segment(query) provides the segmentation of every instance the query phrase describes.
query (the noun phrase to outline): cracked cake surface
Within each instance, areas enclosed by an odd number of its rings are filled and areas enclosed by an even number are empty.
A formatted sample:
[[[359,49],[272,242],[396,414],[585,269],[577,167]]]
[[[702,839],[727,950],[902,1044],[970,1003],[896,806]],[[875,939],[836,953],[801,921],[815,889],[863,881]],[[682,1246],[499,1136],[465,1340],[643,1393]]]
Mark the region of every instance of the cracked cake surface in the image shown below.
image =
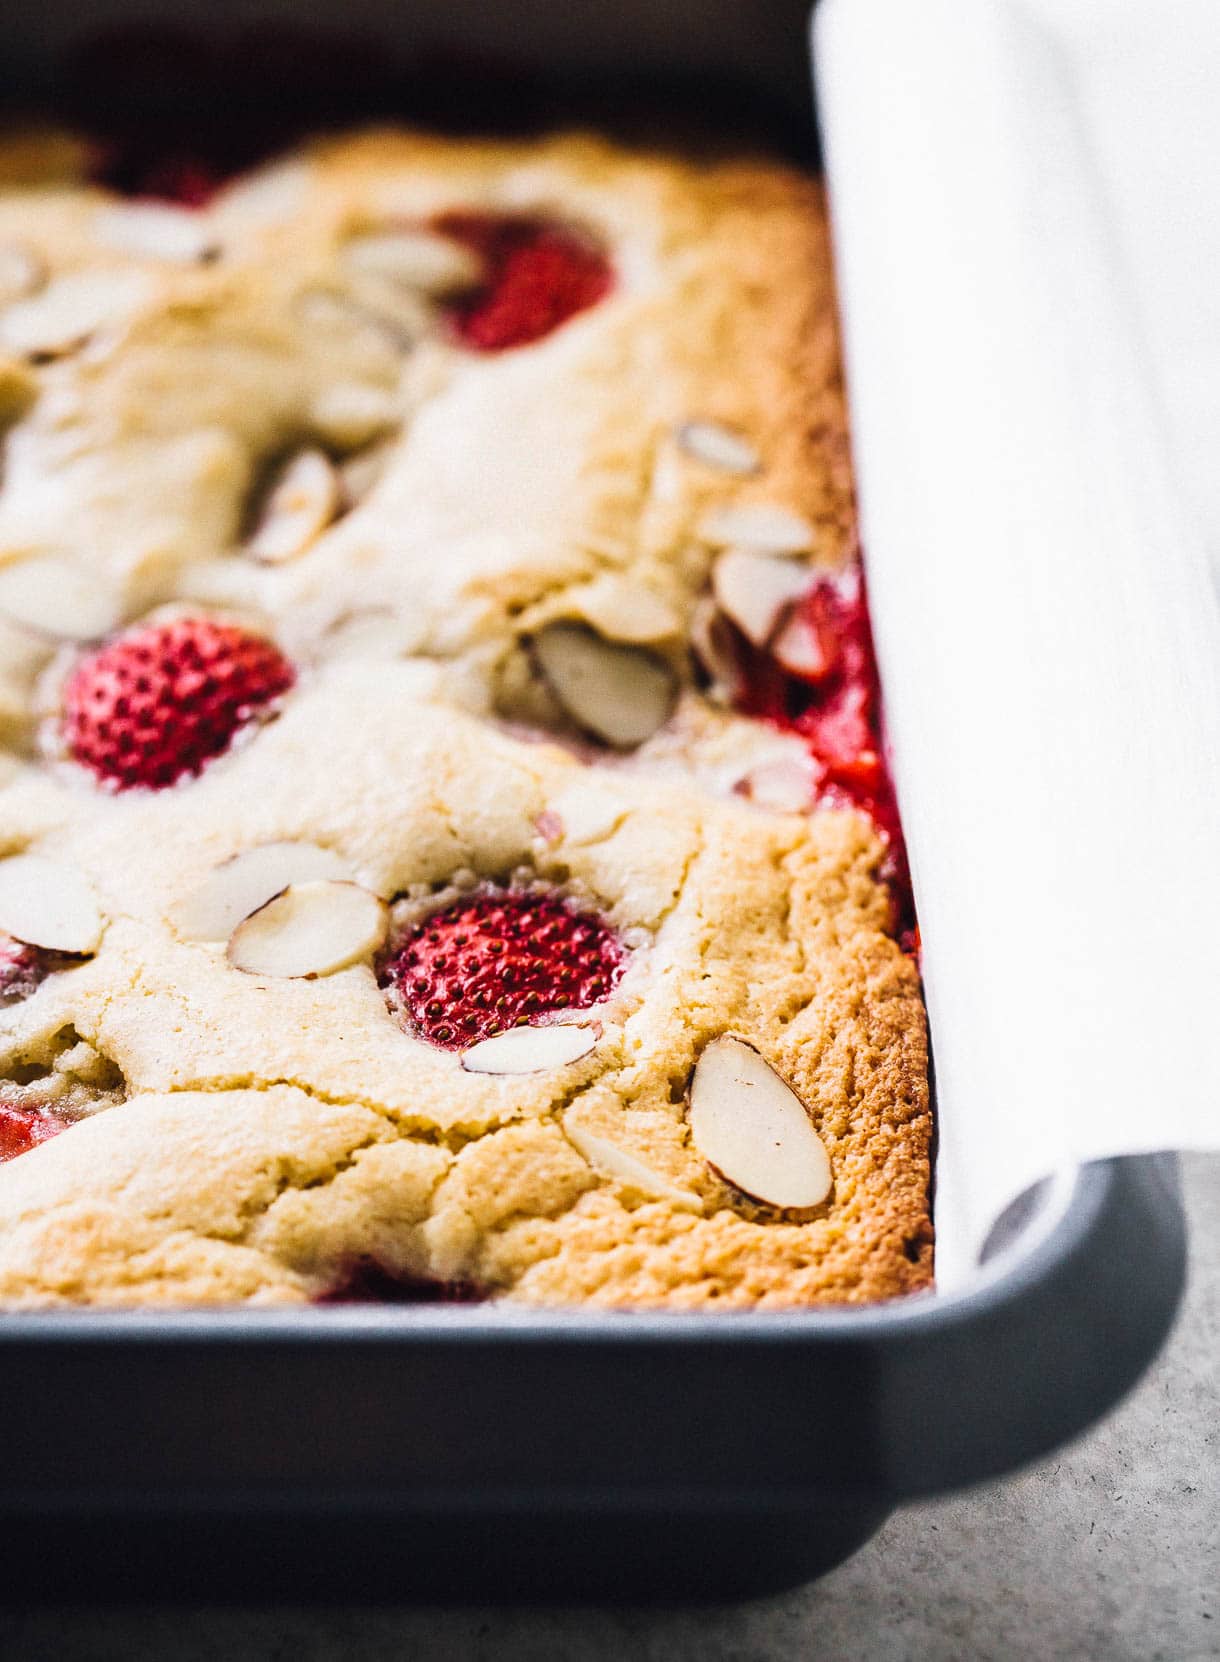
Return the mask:
[[[818,184],[771,162],[682,160],[576,135],[511,146],[380,130],[314,143],[226,185],[202,208],[125,199],[88,180],[88,149],[49,134],[1,159],[0,223],[0,1305],[304,1302],[378,1282],[433,1296],[632,1306],[734,1307],[865,1301],[930,1285],[927,1053],[918,974],[904,929],[900,844],[878,755],[824,202]]]

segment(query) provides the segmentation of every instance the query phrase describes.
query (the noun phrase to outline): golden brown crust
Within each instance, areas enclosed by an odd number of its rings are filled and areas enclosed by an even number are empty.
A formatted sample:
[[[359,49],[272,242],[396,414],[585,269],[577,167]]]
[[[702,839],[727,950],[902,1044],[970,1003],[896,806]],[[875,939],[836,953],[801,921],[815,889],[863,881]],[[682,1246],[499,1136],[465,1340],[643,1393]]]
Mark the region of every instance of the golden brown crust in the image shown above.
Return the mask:
[[[182,789],[112,797],[34,750],[40,709],[53,708],[63,664],[0,621],[0,735],[14,757],[0,783],[4,852],[31,850],[75,866],[96,889],[107,924],[98,953],[0,1012],[0,1077],[73,1113],[124,1098],[0,1169],[0,1300],[9,1305],[300,1301],[325,1293],[357,1263],[527,1302],[729,1307],[871,1300],[929,1285],[927,1054],[917,973],[893,940],[879,835],[854,811],[768,814],[733,795],[747,757],[796,745],[710,706],[694,688],[686,632],[712,563],[711,509],[760,503],[804,516],[813,562],[839,566],[853,549],[853,504],[824,201],[809,180],[767,164],[689,164],[574,137],[523,147],[459,144],[384,130],[322,145],[223,195],[204,220],[222,252],[211,264],[136,255],[97,219],[116,205],[87,188],[0,197],[0,241],[30,242],[49,273],[120,272],[124,316],[51,363],[17,363],[38,397],[17,402],[0,505],[0,566],[50,557],[78,563],[113,596],[118,620],[167,604],[213,607],[269,630],[296,659],[301,674],[280,715]],[[247,976],[175,924],[179,906],[221,860],[280,838],[324,845],[365,885],[386,897],[523,873],[562,886],[606,915],[632,945],[628,974],[602,1011],[597,1046],[565,1069],[508,1078],[473,1074],[398,1026],[366,960],[315,980]],[[619,271],[614,295],[535,347],[480,360],[453,349],[418,295],[387,323],[343,261],[350,236],[455,205],[557,212],[605,241]],[[702,1158],[691,1140],[685,1092],[701,1051],[724,1032],[746,1037],[796,1090],[830,1155],[833,1189],[809,1214],[786,1214],[747,1198]],[[555,620],[576,620],[667,661],[683,690],[672,722],[627,758],[562,747],[497,725],[497,714],[571,734],[538,680],[529,640]],[[266,459],[303,435],[349,450],[390,435],[376,492],[291,563],[261,567],[243,552],[248,499]],[[674,429],[691,420],[721,422],[749,437],[759,470],[730,476],[680,453]],[[643,1186],[588,1159],[589,1136],[611,1142],[652,1174]],[[381,632],[351,647],[346,627],[371,611]]]

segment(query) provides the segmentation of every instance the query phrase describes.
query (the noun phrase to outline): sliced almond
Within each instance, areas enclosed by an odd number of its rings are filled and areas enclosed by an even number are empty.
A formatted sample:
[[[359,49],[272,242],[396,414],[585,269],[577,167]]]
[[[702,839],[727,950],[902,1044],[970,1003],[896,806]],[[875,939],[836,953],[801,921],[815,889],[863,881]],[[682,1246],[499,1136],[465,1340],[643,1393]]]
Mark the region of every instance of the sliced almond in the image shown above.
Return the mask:
[[[216,198],[211,212],[225,223],[245,228],[257,229],[285,222],[298,216],[306,204],[313,171],[310,164],[297,160],[272,163],[242,175]]]
[[[35,251],[19,243],[0,244],[0,305],[8,305],[37,291],[46,282],[47,272],[45,263]]]
[[[292,978],[313,978],[336,972],[373,953],[384,939],[389,912],[383,901],[368,890],[349,881],[325,880],[292,884],[239,924],[230,938],[226,956],[235,967],[253,975]]]
[[[215,256],[219,251],[215,236],[204,219],[196,212],[169,203],[132,202],[105,208],[94,219],[94,232],[101,243],[125,253],[183,264],[201,263]]]
[[[741,677],[731,633],[724,616],[710,596],[702,596],[692,611],[689,628],[691,647],[710,680],[708,696],[716,702],[731,703],[739,692]]]
[[[692,1076],[688,1119],[693,1142],[703,1157],[733,1185],[762,1203],[789,1209],[817,1207],[829,1196],[832,1181],[828,1156],[803,1104],[786,1082],[748,1042],[728,1034],[709,1043],[701,1053]]]
[[[0,861],[0,930],[27,944],[52,951],[74,954],[90,954],[96,949],[102,935],[103,919],[93,888],[77,869],[35,854],[21,854]]]
[[[665,640],[678,634],[680,621],[674,608],[667,599],[642,585],[619,577],[607,576],[570,595],[572,604],[597,633],[611,640],[634,645]]]
[[[798,813],[808,810],[815,801],[817,780],[811,760],[794,756],[776,758],[760,763],[743,776],[737,788],[738,792],[757,805],[775,812]]]
[[[169,915],[173,926],[186,938],[202,941],[226,941],[238,925],[290,885],[351,876],[342,858],[332,850],[310,842],[284,840],[262,844],[239,853],[216,866],[195,890],[178,902]]]
[[[558,701],[579,727],[617,749],[634,748],[655,733],[669,717],[676,697],[675,679],[667,664],[638,647],[610,643],[582,625],[555,622],[535,635],[533,645],[537,661]]]
[[[327,441],[340,449],[349,450],[368,445],[396,424],[400,414],[400,400],[390,389],[357,381],[341,381],[323,389],[313,401],[310,412],[313,425]]]
[[[392,442],[369,445],[346,458],[340,465],[338,471],[343,505],[348,511],[365,501],[378,484],[390,461],[394,447]]]
[[[690,456],[716,470],[742,476],[754,474],[760,471],[761,461],[756,450],[739,431],[720,423],[708,421],[691,421],[677,428],[676,436],[680,447]]]
[[[349,342],[358,337],[363,344],[383,358],[392,353],[395,357],[414,342],[423,326],[408,328],[359,299],[322,288],[304,290],[294,301],[294,309],[301,324],[311,329],[319,329],[345,337]]]
[[[482,265],[474,252],[448,238],[422,228],[404,228],[398,230],[360,235],[349,240],[344,249],[344,259],[353,269],[363,274],[378,276],[417,289],[430,296],[442,297],[477,285],[482,275]]]
[[[517,1075],[549,1070],[570,1064],[589,1053],[598,1042],[599,1032],[595,1026],[555,1024],[551,1025],[515,1027],[476,1044],[461,1055],[461,1066],[467,1072],[502,1075]]]
[[[765,646],[781,623],[788,608],[809,588],[811,579],[808,569],[799,561],[730,548],[717,559],[713,572],[713,593],[722,612],[757,646]]]
[[[353,274],[351,287],[354,300],[402,349],[415,344],[432,326],[432,313],[427,299],[418,291],[391,278],[370,272]]]
[[[0,316],[0,344],[13,352],[42,357],[58,356],[75,349],[102,327],[119,324],[138,309],[150,292],[149,276],[144,271],[99,269],[73,272],[54,278],[38,292],[8,307]]]
[[[305,449],[289,459],[273,482],[254,530],[245,545],[245,551],[252,558],[266,564],[286,563],[307,551],[336,515],[340,504],[340,483],[335,469],[327,456],[318,449]]]
[[[699,1195],[676,1185],[655,1171],[643,1161],[614,1142],[566,1119],[562,1128],[568,1140],[592,1168],[642,1194],[667,1200],[684,1211],[703,1212],[703,1202]]]
[[[122,620],[122,605],[113,590],[88,570],[57,557],[49,556],[20,561],[0,568],[0,614],[27,629],[53,639],[84,641],[96,639],[112,631]]]
[[[722,505],[712,510],[701,523],[699,529],[703,539],[714,546],[745,548],[758,553],[792,555],[813,552],[817,535],[809,521],[794,511],[777,505],[748,503]]]
[[[618,793],[588,777],[580,779],[559,792],[549,803],[549,809],[560,821],[562,838],[573,844],[584,845],[602,840],[618,828],[630,810],[630,804]]]
[[[826,652],[820,631],[808,617],[792,614],[779,630],[771,646],[771,654],[781,666],[791,674],[800,678],[813,681],[819,680],[826,676],[833,666],[833,662]]]

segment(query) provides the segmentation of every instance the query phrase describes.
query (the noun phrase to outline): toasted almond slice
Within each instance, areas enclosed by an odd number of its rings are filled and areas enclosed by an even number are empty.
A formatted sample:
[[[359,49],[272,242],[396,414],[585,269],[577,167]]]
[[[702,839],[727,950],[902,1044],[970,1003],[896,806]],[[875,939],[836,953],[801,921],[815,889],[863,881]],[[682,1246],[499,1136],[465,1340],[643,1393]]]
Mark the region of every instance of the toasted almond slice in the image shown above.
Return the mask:
[[[0,305],[8,305],[37,291],[46,282],[47,272],[45,263],[35,251],[19,243],[0,244]]]
[[[406,329],[356,298],[323,288],[310,288],[299,294],[294,302],[294,309],[301,324],[311,329],[319,329],[344,337],[350,342],[358,340],[382,359],[391,354],[395,357],[412,344],[419,329]]]
[[[375,489],[388,465],[394,448],[391,441],[368,445],[345,459],[338,469],[343,506],[349,510],[360,505]]]
[[[595,1025],[554,1024],[516,1027],[475,1044],[461,1055],[461,1066],[467,1072],[502,1075],[518,1075],[548,1070],[567,1065],[590,1053],[601,1035]]]
[[[441,297],[477,285],[482,275],[481,263],[473,252],[448,238],[422,228],[403,228],[398,230],[359,235],[348,241],[344,250],[345,261],[357,272],[384,278],[418,289],[430,296]]]
[[[597,633],[610,640],[631,644],[640,644],[668,639],[679,633],[680,621],[671,603],[651,589],[615,576],[608,576],[571,595],[572,604]]]
[[[298,216],[305,206],[313,170],[310,164],[296,159],[271,163],[240,176],[215,198],[212,213],[224,223],[245,228],[256,229],[285,222]]]
[[[122,619],[122,605],[113,590],[84,568],[57,557],[49,556],[20,561],[0,568],[0,612],[12,622],[51,639],[89,641],[111,632]]]
[[[829,1196],[832,1181],[828,1156],[803,1104],[792,1089],[749,1042],[728,1034],[709,1043],[701,1053],[692,1076],[688,1119],[693,1142],[705,1159],[733,1185],[763,1203],[787,1209],[816,1207]]]
[[[562,1128],[568,1140],[589,1165],[601,1173],[619,1181],[642,1194],[668,1200],[681,1209],[696,1212],[703,1212],[703,1201],[699,1195],[675,1185],[638,1158],[612,1141],[566,1119]]]
[[[305,449],[289,459],[276,478],[266,498],[258,523],[246,543],[246,554],[264,564],[282,564],[306,552],[335,516],[340,503],[340,484],[335,469],[326,455],[318,449]]]
[[[310,412],[313,423],[325,441],[347,451],[369,445],[397,423],[400,413],[400,400],[394,392],[386,388],[357,381],[340,381],[325,388],[314,398]]]
[[[351,876],[343,859],[332,850],[310,842],[281,840],[252,847],[218,864],[200,885],[171,908],[170,920],[179,933],[194,941],[225,941],[243,920],[291,885]]]
[[[807,759],[794,756],[774,758],[758,764],[743,777],[738,786],[739,793],[758,806],[777,812],[798,813],[808,810],[814,803],[816,792],[816,777],[812,763]]]
[[[230,938],[226,956],[235,967],[253,975],[292,978],[312,978],[334,973],[373,953],[383,941],[389,912],[382,899],[357,884],[339,879],[293,883],[238,925]]]
[[[148,274],[138,270],[95,269],[73,272],[54,278],[35,294],[10,306],[0,316],[0,344],[12,351],[29,355],[56,356],[73,350],[101,328],[121,323],[139,307],[151,290]]]
[[[743,476],[760,472],[761,462],[756,450],[740,432],[721,423],[708,421],[692,421],[679,426],[676,435],[679,445],[690,456],[716,470]]]
[[[833,663],[826,653],[819,630],[806,616],[792,615],[780,628],[771,646],[772,655],[781,666],[791,674],[806,680],[819,680],[829,673]]]
[[[550,802],[549,807],[559,820],[562,828],[561,837],[572,844],[583,845],[602,840],[616,830],[629,812],[630,805],[619,793],[586,776],[564,788]]]
[[[713,572],[713,594],[722,611],[756,646],[765,646],[781,623],[788,608],[809,588],[811,579],[808,569],[799,561],[730,548],[717,559]]]
[[[712,510],[701,523],[699,529],[703,539],[714,546],[745,548],[757,553],[788,555],[810,553],[815,546],[816,534],[808,520],[794,511],[777,505],[747,503],[722,505]]]
[[[714,702],[729,703],[736,697],[740,689],[741,676],[733,646],[731,632],[724,616],[710,596],[703,596],[696,603],[690,618],[689,631],[691,648],[711,681],[707,694]]]
[[[94,952],[100,940],[104,921],[92,886],[77,869],[35,854],[21,854],[0,861],[0,930],[27,944],[52,951],[83,955]]]
[[[99,212],[94,221],[94,233],[104,245],[126,253],[183,264],[200,263],[214,257],[219,251],[217,241],[206,221],[196,212],[169,203],[149,202],[131,202],[107,207]]]
[[[539,665],[559,703],[581,728],[615,748],[630,749],[648,738],[668,720],[676,697],[676,682],[667,664],[641,648],[608,642],[582,625],[555,622],[534,636],[533,647]]]
[[[351,291],[355,302],[403,349],[412,345],[428,332],[432,322],[432,314],[428,301],[420,292],[390,278],[369,272],[352,274]]]

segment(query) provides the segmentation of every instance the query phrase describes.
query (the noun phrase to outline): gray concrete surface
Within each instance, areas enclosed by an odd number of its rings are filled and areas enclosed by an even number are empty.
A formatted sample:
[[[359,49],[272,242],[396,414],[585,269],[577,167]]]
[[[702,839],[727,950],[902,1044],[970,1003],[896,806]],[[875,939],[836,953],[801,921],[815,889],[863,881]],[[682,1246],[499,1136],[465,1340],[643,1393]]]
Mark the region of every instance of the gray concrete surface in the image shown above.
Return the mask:
[[[1178,1328],[1158,1364],[1124,1407],[1079,1444],[1026,1475],[895,1517],[865,1549],[823,1581],[782,1597],[724,1611],[374,1611],[341,1607],[325,1610],[11,1612],[0,1616],[0,1657],[5,1662],[454,1662],[621,1662],[791,1662],[807,1658],[848,1658],[855,1662],[1197,1662],[1220,1657],[1220,1162],[1194,1159],[1183,1166],[1193,1237],[1193,1276]]]

